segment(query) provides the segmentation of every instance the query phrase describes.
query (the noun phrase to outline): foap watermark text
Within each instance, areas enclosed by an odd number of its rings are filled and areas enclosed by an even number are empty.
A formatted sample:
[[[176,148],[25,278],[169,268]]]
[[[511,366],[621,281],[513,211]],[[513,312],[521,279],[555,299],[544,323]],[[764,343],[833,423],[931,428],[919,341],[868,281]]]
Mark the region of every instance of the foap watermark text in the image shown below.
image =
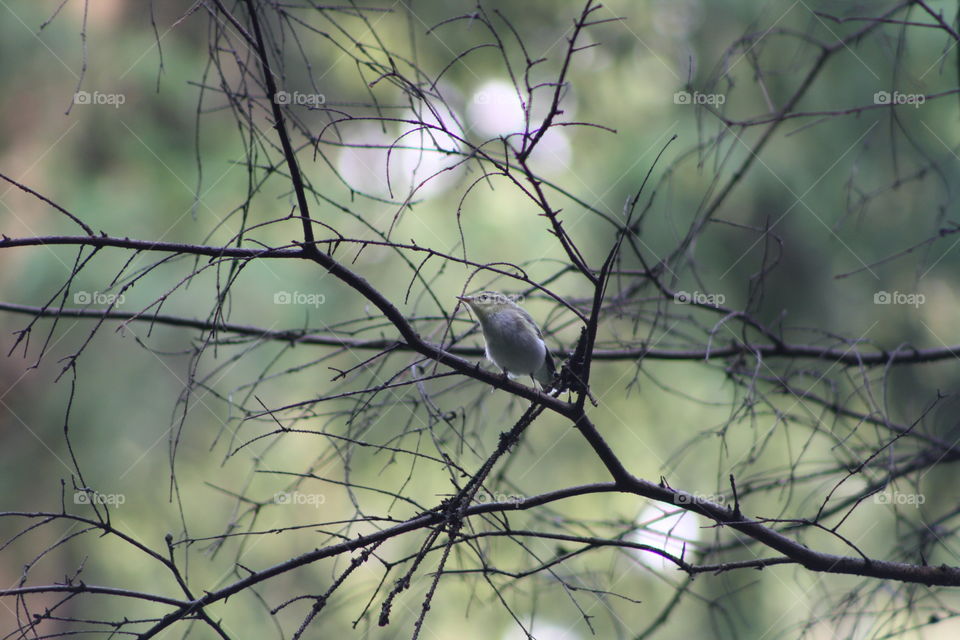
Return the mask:
[[[879,91],[874,94],[874,103],[878,105],[912,105],[917,108],[926,102],[926,96],[923,94],[914,94],[902,93],[898,91],[891,92],[883,91]]]
[[[103,105],[112,106],[117,109],[126,102],[126,96],[121,93],[105,93],[97,91],[91,92],[83,91],[79,91],[74,94],[73,103],[79,105]]]
[[[304,305],[318,307],[325,303],[325,295],[320,293],[311,293],[295,291],[281,291],[275,293],[273,297],[274,304],[283,305]]]
[[[883,305],[908,305],[916,308],[925,303],[925,298],[924,294],[918,293],[906,293],[898,291],[891,292],[887,291],[879,291],[874,294],[873,300],[874,304]]]
[[[709,294],[697,291],[691,292],[683,291],[679,291],[674,294],[674,301],[679,304],[690,304],[707,305],[716,307],[725,304],[725,296],[722,294]]]
[[[274,495],[273,500],[275,504],[284,505],[309,505],[318,508],[325,503],[325,494],[293,492],[279,492]]]
[[[99,305],[103,306],[110,305],[121,305],[125,302],[123,294],[118,294],[95,291],[76,291],[73,296],[74,304],[81,305]]]
[[[686,91],[678,91],[673,94],[673,103],[679,105],[706,105],[719,106],[724,104],[726,100],[726,95],[718,93],[709,94],[696,91],[692,92]]]

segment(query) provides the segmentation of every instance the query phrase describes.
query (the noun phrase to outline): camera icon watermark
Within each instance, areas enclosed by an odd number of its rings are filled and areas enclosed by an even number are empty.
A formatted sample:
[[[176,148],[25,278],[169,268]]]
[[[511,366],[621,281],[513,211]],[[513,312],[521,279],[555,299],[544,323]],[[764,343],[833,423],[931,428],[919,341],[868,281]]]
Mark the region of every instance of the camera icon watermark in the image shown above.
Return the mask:
[[[679,291],[674,293],[674,302],[681,304],[689,304],[706,305],[716,307],[725,304],[725,296],[722,294],[708,294],[697,291],[691,292],[683,291]]]
[[[923,94],[912,94],[902,93],[898,91],[891,92],[883,91],[879,91],[874,94],[873,100],[876,105],[898,105],[905,104],[912,105],[917,108],[926,102],[926,96]]]
[[[724,104],[726,100],[725,94],[717,93],[709,94],[696,91],[692,92],[693,93],[683,90],[673,93],[673,103],[679,105],[706,105],[719,106]]]
[[[907,494],[894,491],[890,492],[884,491],[873,494],[873,502],[877,504],[890,504],[900,506],[911,506],[918,508],[926,502],[925,494]]]
[[[123,294],[106,293],[97,291],[76,291],[73,296],[73,300],[74,304],[81,305],[115,306],[124,304],[124,298]]]
[[[284,305],[307,305],[317,307],[325,303],[325,295],[317,293],[307,293],[295,291],[291,292],[287,291],[279,291],[274,294],[273,299],[273,304]]]
[[[275,95],[275,102],[279,105],[288,105],[309,106],[314,107],[326,104],[326,98],[324,94],[314,93],[304,93],[297,91],[292,92],[278,91]]]
[[[89,504],[115,506],[119,506],[125,503],[126,499],[124,494],[105,494],[91,490],[78,490],[74,492],[73,499],[74,504]]]
[[[325,494],[313,494],[297,492],[277,492],[273,498],[273,503],[281,505],[309,505],[318,508],[325,503]]]
[[[97,91],[92,92],[82,91],[77,91],[73,97],[73,103],[79,105],[109,105],[118,108],[126,102],[126,96],[121,93],[105,93]]]
[[[910,305],[916,308],[925,303],[925,295],[920,293],[904,293],[897,291],[892,292],[884,291],[879,291],[874,294],[873,299],[874,304],[881,305]]]

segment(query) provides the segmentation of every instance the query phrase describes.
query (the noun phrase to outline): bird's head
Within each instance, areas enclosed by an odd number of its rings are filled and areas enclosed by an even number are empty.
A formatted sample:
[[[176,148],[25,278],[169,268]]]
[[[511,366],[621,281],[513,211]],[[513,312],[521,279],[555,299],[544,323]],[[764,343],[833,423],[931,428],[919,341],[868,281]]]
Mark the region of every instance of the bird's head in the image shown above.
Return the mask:
[[[466,296],[457,296],[458,299],[466,303],[474,312],[479,317],[484,318],[503,310],[516,307],[511,297],[501,293],[490,291],[485,291],[474,295]]]

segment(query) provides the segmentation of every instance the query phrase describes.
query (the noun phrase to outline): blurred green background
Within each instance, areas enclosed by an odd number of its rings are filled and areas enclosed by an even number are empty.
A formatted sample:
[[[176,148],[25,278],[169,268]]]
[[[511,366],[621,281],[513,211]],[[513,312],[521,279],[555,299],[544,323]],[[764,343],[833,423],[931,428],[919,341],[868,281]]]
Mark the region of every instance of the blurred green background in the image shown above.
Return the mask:
[[[308,401],[335,389],[332,377],[371,355],[274,342],[207,345],[195,330],[108,321],[85,346],[74,374],[62,359],[84,345],[95,323],[67,318],[37,321],[29,340],[0,361],[2,511],[59,511],[62,497],[74,513],[73,465],[63,432],[69,398],[69,440],[88,487],[123,501],[111,511],[114,526],[164,554],[164,537],[205,539],[229,531],[303,529],[181,546],[195,590],[214,589],[262,568],[329,542],[318,530],[353,536],[375,527],[325,524],[357,515],[408,517],[417,510],[372,491],[350,493],[339,482],[397,488],[428,508],[454,490],[441,468],[303,433],[239,444],[275,428],[270,420],[242,421],[236,404],[253,411]],[[0,171],[70,210],[98,232],[137,239],[223,245],[244,229],[288,215],[294,203],[284,179],[270,179],[249,201],[248,146],[209,63],[210,18],[182,3],[133,4],[68,2],[50,23],[51,5],[19,1],[3,5],[0,77]],[[955,219],[959,128],[955,95],[921,105],[787,120],[687,253],[674,289],[719,294],[802,343],[829,334],[880,346],[940,347],[957,343],[956,238],[948,234],[888,263],[874,263],[935,236]],[[731,128],[676,95],[723,96],[722,112],[733,121],[769,116],[794,92],[821,54],[812,39],[830,43],[865,26],[862,22],[837,23],[815,12],[840,10],[833,3],[664,1],[605,3],[597,18],[625,18],[588,29],[585,41],[599,44],[572,58],[562,120],[609,126],[553,129],[531,160],[562,220],[590,263],[599,266],[614,238],[613,227],[583,205],[618,219],[669,137],[677,135],[655,171],[641,237],[651,263],[666,258],[767,127]],[[340,124],[322,143],[299,154],[307,181],[330,202],[312,201],[314,217],[348,238],[374,239],[393,222],[392,238],[485,263],[519,264],[535,282],[553,276],[566,257],[534,205],[501,176],[478,182],[480,168],[453,156],[347,146],[425,143],[415,126],[359,121]],[[719,362],[650,361],[597,364],[592,385],[602,404],[590,414],[633,472],[704,496],[723,494],[731,466],[756,453],[749,472],[757,480],[783,474],[811,432],[791,433],[769,412],[731,418],[741,399]],[[325,106],[356,114],[373,93],[401,118],[412,118],[395,87],[359,67],[343,50],[339,24],[363,42],[400,52],[434,79],[459,51],[491,39],[480,23],[463,20],[427,29],[475,7],[472,3],[422,3],[333,20],[290,9],[325,33],[299,42],[313,65],[313,79],[295,60],[283,72],[283,87],[294,95],[323,95]],[[604,548],[527,580],[495,579],[513,614],[548,640],[592,637],[582,616],[590,615],[598,637],[634,637],[656,617],[685,576],[646,557]],[[821,607],[859,581],[777,568],[702,577],[658,637],[792,638],[813,619],[813,637],[863,637]],[[956,87],[956,53],[940,29],[910,29],[887,25],[834,54],[794,110],[838,112],[874,104],[877,92],[929,95]],[[435,454],[432,438],[453,447],[463,468],[476,470],[525,406],[473,385],[442,397],[441,411],[458,416],[449,422],[428,420],[413,387],[402,387],[362,425],[345,420],[348,403],[305,407],[296,428],[333,431]],[[224,306],[225,321],[273,330],[309,328],[321,333],[355,318],[369,318],[358,337],[396,337],[358,295],[312,264],[255,260],[237,273]],[[206,319],[230,268],[105,248],[93,257],[72,284],[65,306],[102,307],[140,268],[151,270],[123,292],[117,310],[139,311],[165,295],[162,313]],[[389,249],[343,245],[335,256],[369,279],[437,342],[463,288],[525,291],[521,284],[436,260],[424,272],[442,307],[429,300],[407,264]],[[545,414],[512,455],[501,493],[525,495],[606,479],[603,468],[564,421]],[[464,137],[476,143],[520,125],[502,59],[493,48],[478,50],[445,72],[440,87]],[[113,539],[87,534],[78,544],[64,544],[30,570],[30,584],[53,583],[83,567],[84,582],[180,595],[163,566]],[[444,580],[427,621],[428,638],[521,638],[523,633],[480,574]],[[382,589],[369,616],[353,627],[384,573],[381,563],[370,561],[331,600],[321,619],[322,633],[382,638],[407,637],[431,578],[422,571],[395,607],[392,626],[376,627]],[[210,608],[240,638],[278,633],[266,610],[299,593],[321,594],[350,560],[341,558],[298,570]],[[54,246],[0,250],[1,301],[38,306],[55,296],[74,266],[76,249]],[[509,17],[531,58],[547,57],[534,81],[555,77],[579,2],[483,3]],[[937,396],[958,386],[954,361],[895,371],[876,400],[893,421],[910,424]],[[5,185],[0,192],[0,232],[10,237],[81,234],[79,227],[31,195]],[[663,509],[623,495],[578,498],[555,507],[564,527],[579,533],[575,520],[609,527],[657,519]],[[55,521],[0,552],[1,584],[17,585],[26,561],[82,527]],[[861,550],[886,558],[899,520],[882,505],[868,504],[849,521]],[[580,327],[551,300],[533,294],[524,305],[545,326],[554,348],[573,348]],[[833,475],[801,495],[760,494],[749,509],[773,516],[787,503],[809,516],[839,477]],[[165,609],[86,595],[70,606],[75,617],[161,616]],[[949,471],[924,477],[924,495],[939,497],[904,517],[936,519],[937,505],[957,502]],[[301,236],[299,221],[287,219],[243,234],[267,245],[289,245]],[[9,353],[30,318],[0,311],[0,349]],[[632,310],[604,325],[601,338],[609,347],[634,332]],[[521,570],[528,558],[516,547],[487,542],[500,568]],[[925,419],[924,427],[947,438],[957,432],[952,404]],[[569,300],[593,295],[585,280],[566,274],[550,287]],[[420,537],[394,539],[377,552],[392,560],[416,551]],[[818,438],[799,472],[842,456]],[[811,388],[823,377],[856,386],[856,375],[816,363]],[[311,603],[299,603],[275,616],[284,629],[294,628]],[[923,296],[923,304],[873,304],[883,291]],[[716,534],[686,515],[681,534],[708,541]],[[218,60],[235,89],[240,83],[232,53],[220,50]],[[295,112],[316,133],[329,120],[303,107]],[[810,536],[806,543],[849,554],[834,538]],[[749,296],[757,274],[774,261],[759,298]],[[926,637],[946,637],[958,628],[947,622],[928,628]],[[459,336],[473,324],[462,308],[453,324]],[[958,563],[945,543],[929,561]],[[273,133],[261,108],[251,116],[265,136]],[[532,542],[541,559],[558,552],[554,543]],[[245,65],[256,63],[234,33],[232,41]],[[25,521],[4,520],[1,531],[8,540]],[[277,493],[300,496],[298,504],[274,504]],[[523,59],[513,39],[510,62],[522,71]],[[539,91],[531,111],[542,114],[547,93]],[[685,344],[681,337],[662,337],[661,349]],[[308,303],[275,304],[279,292]],[[88,92],[92,104],[72,104],[77,91]],[[852,495],[864,482],[855,477],[842,490]],[[767,225],[783,244],[759,238]],[[860,411],[873,409],[860,397],[849,402]],[[455,149],[457,142],[439,137],[439,148]],[[309,472],[336,482],[292,477]],[[951,16],[954,4],[930,2]],[[251,500],[269,503],[253,516]],[[643,315],[664,303],[651,298]],[[707,328],[720,318],[697,316]]]

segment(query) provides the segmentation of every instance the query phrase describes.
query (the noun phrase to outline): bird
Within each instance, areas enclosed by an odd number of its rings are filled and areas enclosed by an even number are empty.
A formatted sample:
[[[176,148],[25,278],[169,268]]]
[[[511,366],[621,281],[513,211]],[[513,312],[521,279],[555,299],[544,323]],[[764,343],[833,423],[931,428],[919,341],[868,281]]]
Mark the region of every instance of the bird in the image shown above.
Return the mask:
[[[473,295],[456,297],[466,303],[478,320],[484,337],[486,357],[511,378],[529,375],[545,390],[549,388],[555,374],[555,368],[552,356],[543,339],[541,331],[532,317],[509,296],[495,291],[486,291]]]

